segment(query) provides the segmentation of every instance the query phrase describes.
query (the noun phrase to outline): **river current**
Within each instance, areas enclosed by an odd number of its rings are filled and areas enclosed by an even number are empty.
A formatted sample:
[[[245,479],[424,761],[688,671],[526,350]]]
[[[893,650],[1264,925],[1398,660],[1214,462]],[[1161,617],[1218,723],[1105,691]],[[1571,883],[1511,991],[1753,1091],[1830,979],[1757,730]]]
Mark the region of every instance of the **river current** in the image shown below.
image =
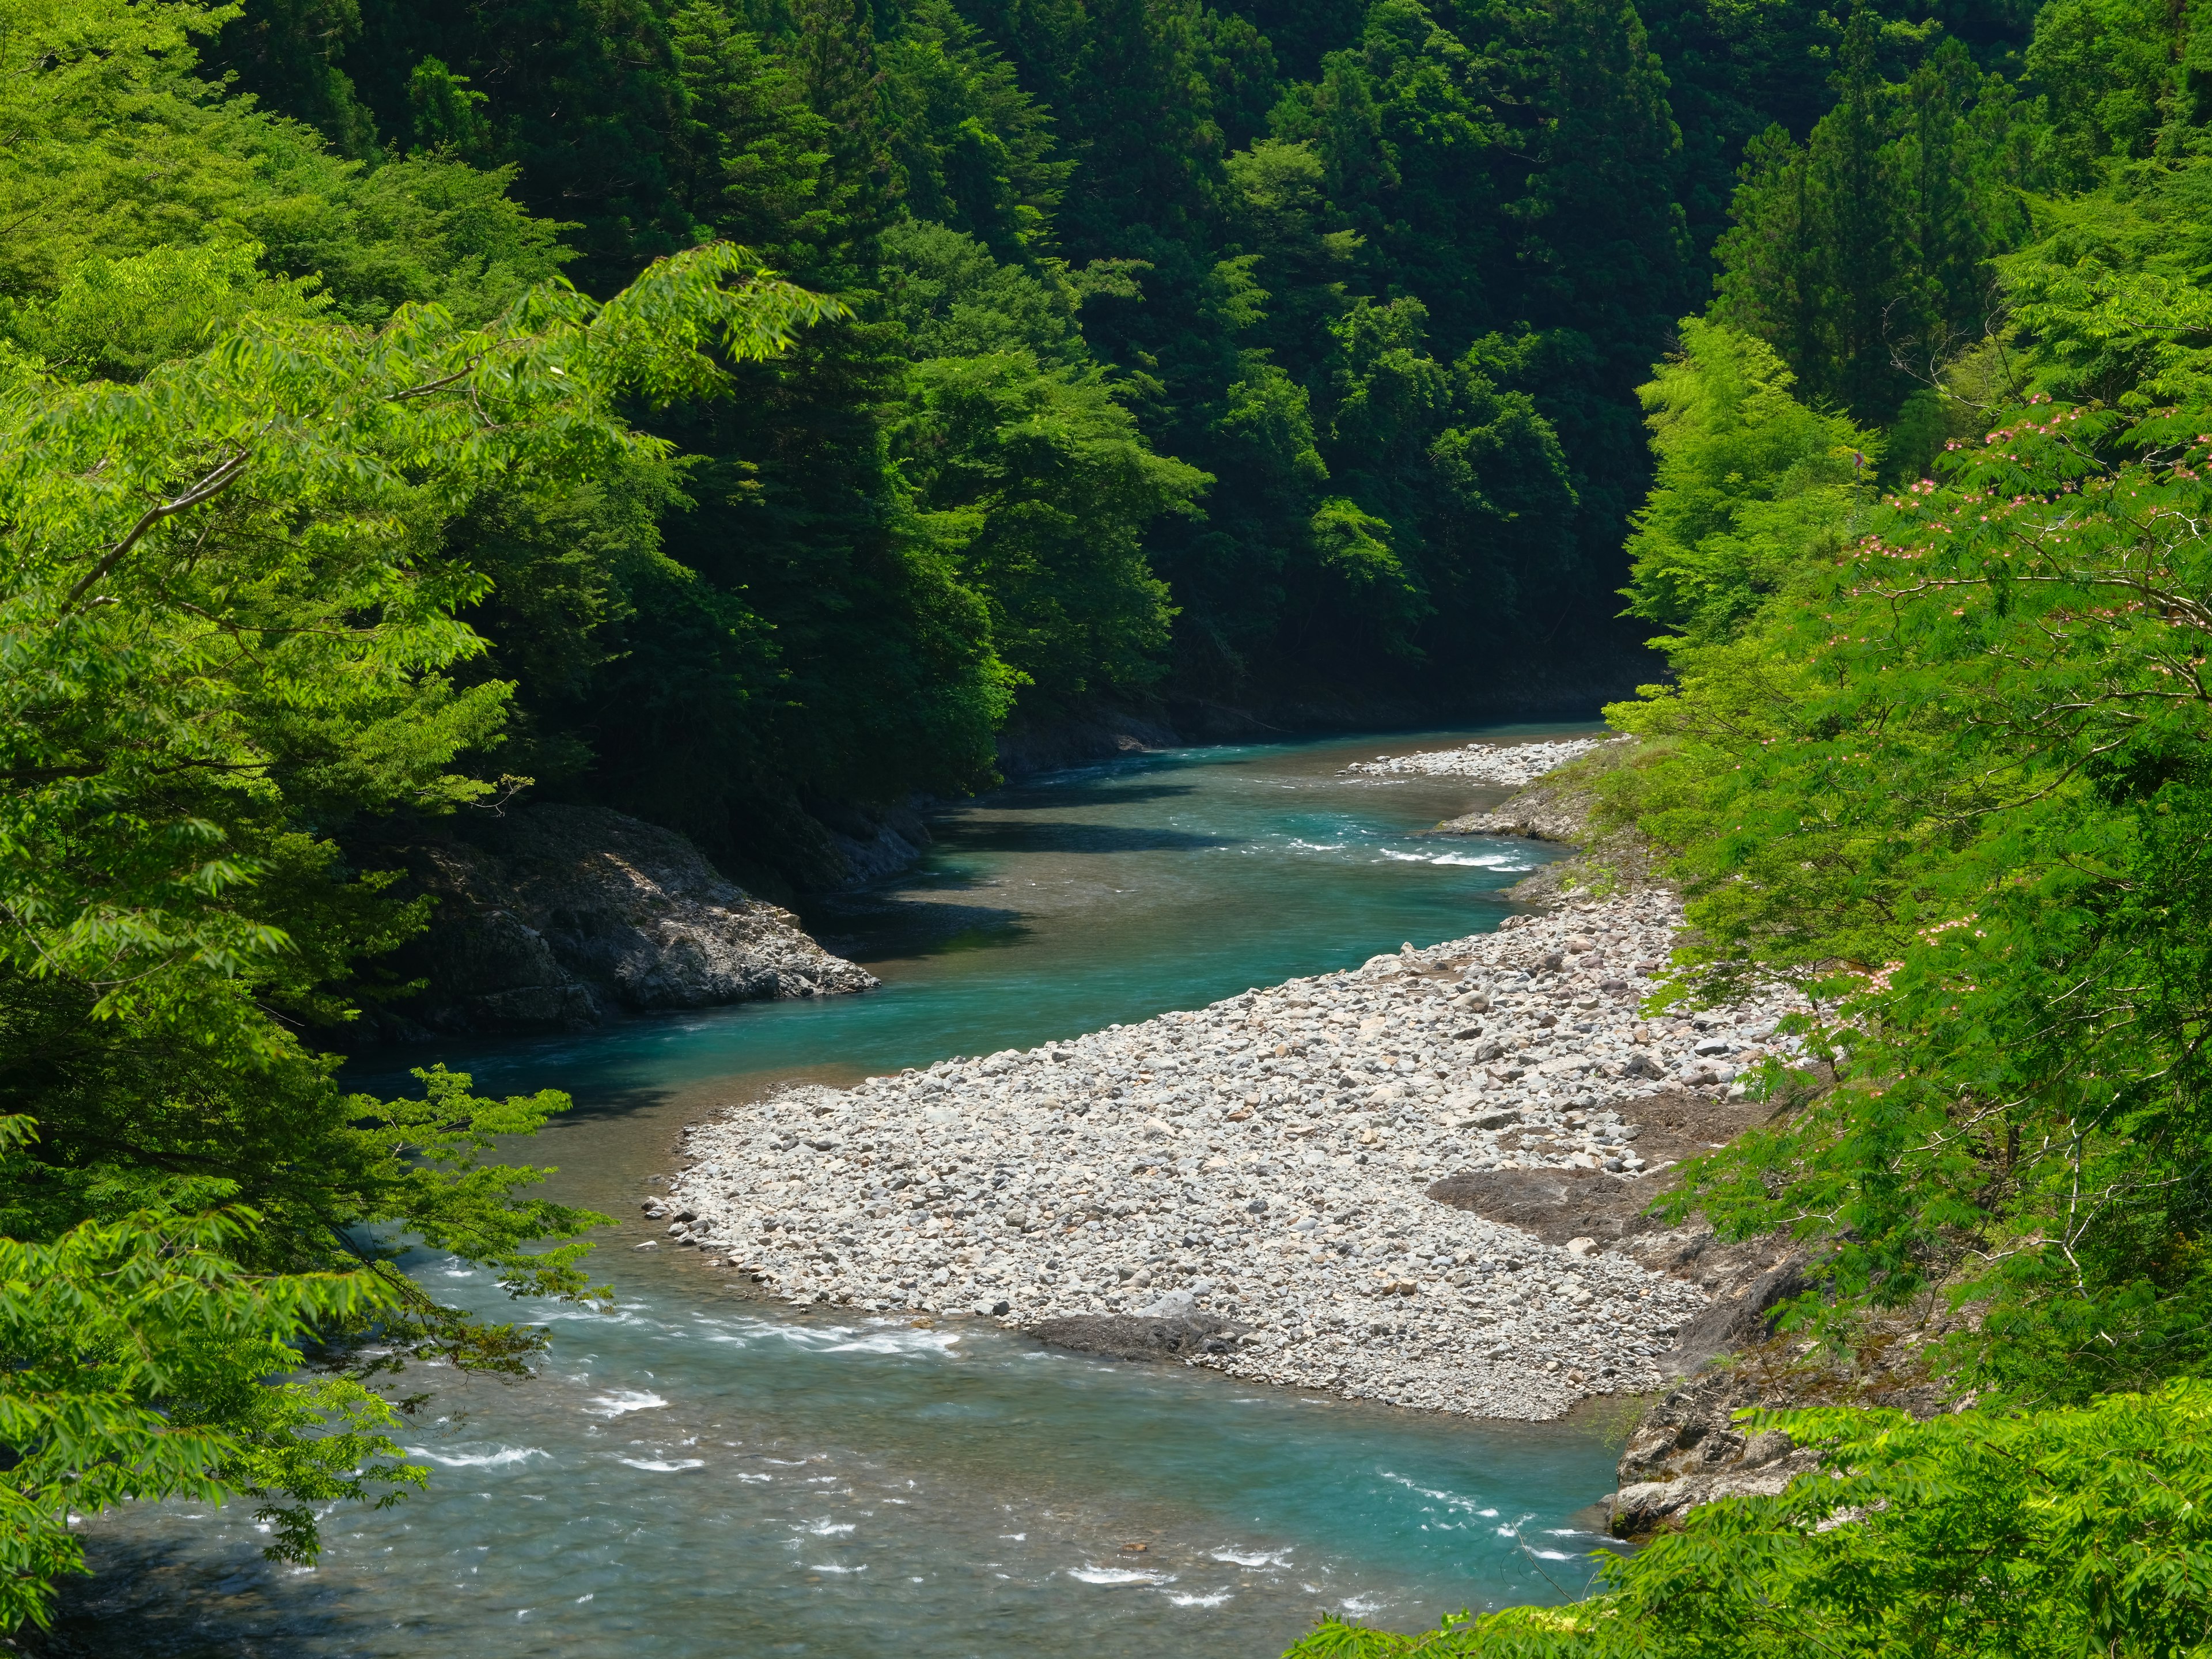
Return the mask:
[[[1529,843],[1423,842],[1413,832],[1506,793],[1449,778],[1346,776],[1340,769],[1386,746],[1376,738],[1171,751],[1054,775],[946,812],[930,859],[908,878],[814,908],[807,924],[885,981],[868,995],[635,1021],[595,1034],[404,1056],[471,1070],[481,1092],[565,1088],[577,1108],[514,1155],[562,1166],[552,1193],[611,1212],[597,1266],[618,1294],[614,1312],[522,1307],[553,1334],[540,1374],[509,1383],[417,1368],[407,1382],[431,1396],[399,1437],[434,1473],[430,1489],[386,1510],[332,1509],[317,1569],[267,1565],[250,1506],[171,1505],[106,1516],[86,1529],[98,1580],[69,1594],[62,1627],[105,1653],[334,1659],[465,1653],[472,1659],[705,1659],[768,1654],[993,1659],[1064,1652],[1113,1659],[1171,1651],[1242,1659],[1276,1654],[1329,1610],[1412,1630],[1459,1607],[1561,1599],[1586,1587],[1615,1453],[1589,1424],[1479,1424],[1253,1386],[1190,1367],[1117,1364],[1048,1349],[986,1321],[879,1319],[760,1301],[688,1252],[647,1249],[637,1206],[684,1123],[798,1076],[830,1082],[1045,1041],[1493,927],[1507,910],[1495,896],[1544,855]],[[410,1265],[438,1292],[494,1312],[511,1304],[464,1265],[425,1253]],[[1456,732],[1389,738],[1393,752],[1467,739]],[[1518,726],[1480,736],[1558,737],[1589,728]],[[358,1086],[398,1089],[382,1057]]]

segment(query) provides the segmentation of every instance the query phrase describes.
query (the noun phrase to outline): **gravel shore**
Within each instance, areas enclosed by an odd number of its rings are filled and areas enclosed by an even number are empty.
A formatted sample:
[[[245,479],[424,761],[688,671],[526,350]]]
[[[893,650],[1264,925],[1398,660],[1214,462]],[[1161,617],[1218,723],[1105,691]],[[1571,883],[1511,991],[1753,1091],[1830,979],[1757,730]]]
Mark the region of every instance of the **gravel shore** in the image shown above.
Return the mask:
[[[1378,756],[1374,761],[1352,763],[1343,769],[1348,773],[1379,776],[1411,775],[1460,776],[1473,781],[1516,787],[1528,784],[1546,773],[1608,743],[1624,742],[1624,738],[1559,740],[1509,744],[1474,743],[1457,749]]]
[[[1680,921],[1672,895],[1650,890],[1508,921],[1500,931],[1373,959],[1359,969],[1307,979],[1025,1051],[951,1060],[842,1090],[798,1086],[686,1132],[691,1165],[647,1212],[672,1216],[667,1233],[792,1299],[884,1312],[989,1314],[1023,1328],[1084,1316],[1140,1316],[1212,1336],[1174,1351],[1232,1374],[1408,1406],[1497,1417],[1546,1419],[1591,1394],[1652,1388],[1677,1328],[1705,1302],[1698,1287],[1585,1237],[1554,1245],[1429,1196],[1439,1178],[1488,1170],[1577,1169],[1655,1191],[1622,1108],[1662,1089],[1721,1095],[1770,1039],[1779,1001],[1692,1021],[1644,1022],[1635,1012]]]

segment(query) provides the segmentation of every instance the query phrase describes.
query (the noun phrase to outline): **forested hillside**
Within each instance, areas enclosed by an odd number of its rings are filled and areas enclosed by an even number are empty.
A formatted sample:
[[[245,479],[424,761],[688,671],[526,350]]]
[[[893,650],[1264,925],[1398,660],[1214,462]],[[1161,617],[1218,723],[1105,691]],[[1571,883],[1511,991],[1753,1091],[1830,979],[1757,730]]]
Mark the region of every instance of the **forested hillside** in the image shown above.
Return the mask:
[[[1241,10],[1190,3],[744,6],[575,0],[428,8],[409,0],[258,0],[201,13],[138,86],[85,85],[74,114],[94,148],[46,155],[38,177],[70,205],[8,254],[19,343],[78,374],[132,374],[237,315],[280,306],[371,323],[402,302],[440,299],[469,317],[554,270],[605,296],[657,257],[719,236],[849,309],[775,362],[744,368],[737,396],[650,416],[674,452],[528,506],[492,489],[453,519],[444,544],[489,582],[466,617],[490,644],[463,676],[513,686],[493,769],[670,823],[753,877],[802,885],[830,878],[810,808],[969,789],[993,776],[995,738],[1117,708],[1168,713],[1188,732],[1498,706],[1629,683],[1640,632],[1617,621],[1623,530],[1649,477],[1635,387],[1721,269],[1730,312],[1807,347],[1807,385],[1869,420],[1892,420],[1911,392],[1889,349],[1936,355],[1978,325],[1988,254],[2020,234],[2008,185],[2051,170],[2014,93],[1984,73],[2019,67],[2026,15],[1866,17],[1856,44],[1810,3],[1724,14],[1582,0],[1427,10],[1417,0]],[[56,337],[88,282],[128,284],[143,259],[190,260],[209,298],[105,360]],[[1873,156],[1909,153],[1910,201],[1868,193]],[[1789,155],[1838,94],[1848,114],[1798,175]],[[1747,152],[1757,175],[1729,231],[1735,173]],[[1847,295],[1831,294],[1839,247],[1858,248]],[[113,172],[160,155],[143,181],[120,191]]]

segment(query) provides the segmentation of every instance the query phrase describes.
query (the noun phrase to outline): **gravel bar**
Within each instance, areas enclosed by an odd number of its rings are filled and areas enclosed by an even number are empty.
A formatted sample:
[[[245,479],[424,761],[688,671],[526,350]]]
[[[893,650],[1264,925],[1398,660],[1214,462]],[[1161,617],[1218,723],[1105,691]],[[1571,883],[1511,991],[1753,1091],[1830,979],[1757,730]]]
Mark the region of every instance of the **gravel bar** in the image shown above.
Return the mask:
[[[1346,773],[1369,775],[1449,775],[1504,786],[1524,786],[1547,772],[1609,743],[1629,741],[1626,738],[1551,740],[1507,744],[1474,743],[1458,749],[1378,756],[1373,761],[1355,763],[1343,769]]]
[[[1023,1328],[1086,1315],[1204,1322],[1218,1338],[1182,1357],[1237,1376],[1414,1407],[1503,1418],[1550,1419],[1586,1395],[1652,1388],[1677,1327],[1705,1302],[1698,1287],[1578,1238],[1560,1248],[1429,1198],[1429,1185],[1448,1175],[1497,1169],[1581,1168],[1645,1184],[1621,1103],[1664,1086],[1723,1091],[1770,1041],[1781,1002],[1737,1008],[1724,1023],[1643,1022],[1636,1011],[1680,920],[1673,896],[1650,889],[1506,921],[1499,931],[1372,959],[1359,969],[1304,979],[1077,1038],[871,1079],[850,1090],[797,1085],[686,1131],[690,1166],[647,1214],[672,1216],[667,1233],[796,1303],[841,1304],[881,1314],[981,1314]]]

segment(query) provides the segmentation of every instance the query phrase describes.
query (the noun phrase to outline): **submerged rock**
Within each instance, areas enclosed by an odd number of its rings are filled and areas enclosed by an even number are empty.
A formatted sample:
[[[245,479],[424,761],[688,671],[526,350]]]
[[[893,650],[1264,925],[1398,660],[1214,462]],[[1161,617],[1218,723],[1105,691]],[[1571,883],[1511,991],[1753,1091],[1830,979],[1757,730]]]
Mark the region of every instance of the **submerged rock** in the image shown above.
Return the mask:
[[[615,1013],[704,1007],[745,1000],[807,997],[872,988],[875,978],[808,938],[792,913],[754,897],[721,875],[682,835],[602,807],[546,803],[527,806],[459,836],[403,849],[416,887],[437,901],[429,931],[394,961],[398,972],[427,981],[426,988],[386,1018],[386,1034],[402,1040],[434,1032],[495,1032],[588,1027]]]
[[[1246,1327],[1188,1312],[1176,1315],[1074,1315],[1042,1321],[1028,1328],[1030,1334],[1054,1346],[1128,1360],[1179,1358],[1201,1354],[1220,1355],[1230,1352]]]

